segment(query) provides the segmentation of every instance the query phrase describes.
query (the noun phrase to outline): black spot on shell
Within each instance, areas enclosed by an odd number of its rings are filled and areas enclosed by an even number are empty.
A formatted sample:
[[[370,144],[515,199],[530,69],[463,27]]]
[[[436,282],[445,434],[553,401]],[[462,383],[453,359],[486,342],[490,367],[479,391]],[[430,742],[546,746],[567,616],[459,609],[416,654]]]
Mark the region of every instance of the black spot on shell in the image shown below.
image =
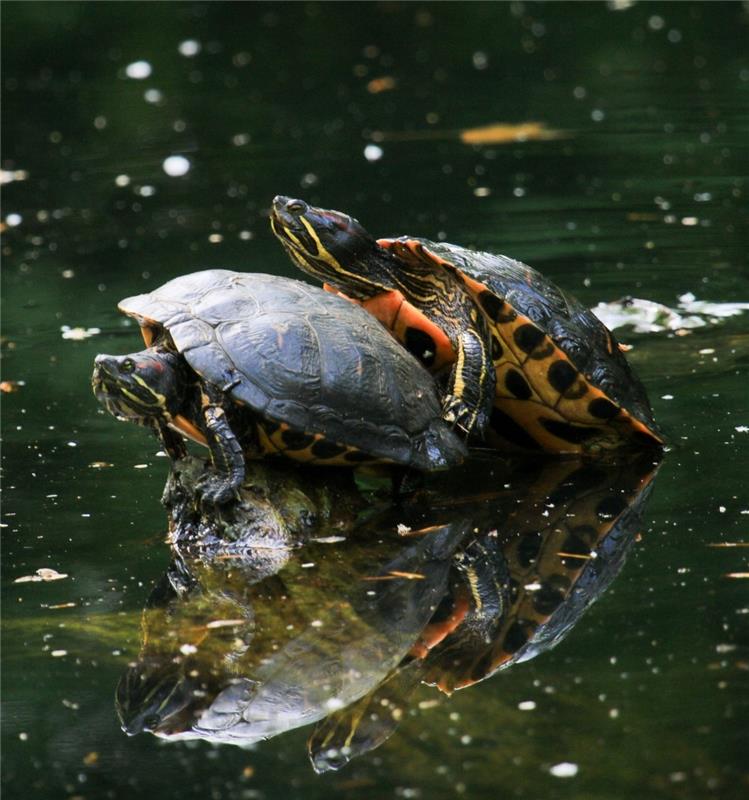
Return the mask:
[[[551,577],[543,581],[540,589],[533,594],[533,607],[539,614],[546,615],[551,615],[565,599],[570,585],[569,579],[562,575],[552,575]]]
[[[503,321],[508,309],[507,303],[499,298],[494,293],[485,290],[479,294],[479,301],[484,312],[488,315],[490,319],[496,322]]]
[[[551,364],[547,372],[547,378],[552,387],[561,394],[571,387],[577,378],[578,372],[568,361],[558,360]]]
[[[589,403],[588,410],[592,416],[594,416],[599,419],[608,420],[612,419],[618,415],[620,410],[619,407],[609,400],[605,398],[599,397]]]
[[[516,344],[523,352],[529,354],[545,339],[545,335],[543,331],[531,323],[527,323],[517,328],[514,332],[513,336]]]
[[[344,446],[331,441],[321,439],[316,441],[315,441],[311,448],[311,454],[317,458],[325,459],[339,456],[345,452],[347,448]]]
[[[498,337],[492,334],[491,341],[491,348],[492,360],[496,362],[501,359],[504,353],[503,347]]]
[[[612,495],[601,500],[596,507],[596,514],[600,520],[612,520],[617,517],[627,508],[628,504],[625,498],[621,496]]]
[[[515,397],[521,400],[527,400],[531,398],[532,394],[531,388],[523,375],[515,369],[509,369],[505,376],[505,386]]]
[[[567,555],[561,557],[561,562],[566,568],[574,570],[580,569],[584,563],[584,558],[575,558],[576,555],[587,558],[590,554],[591,548],[585,541],[574,533],[571,533],[566,539],[560,550]]]
[[[309,446],[314,440],[313,435],[300,431],[296,431],[288,428],[281,433],[281,438],[285,446],[292,450],[302,450]]]
[[[366,453],[358,450],[352,450],[345,454],[344,458],[347,462],[354,463],[360,463],[373,460],[373,457]]]
[[[487,676],[492,667],[493,653],[489,651],[487,651],[474,666],[471,671],[470,677],[472,681],[478,681]]]
[[[492,430],[512,444],[525,449],[538,451],[542,449],[540,444],[520,425],[507,414],[499,409],[495,408],[491,411],[490,424]]]
[[[418,328],[408,327],[405,333],[404,345],[408,351],[421,361],[425,366],[429,367],[434,363],[436,355],[436,347],[434,341],[431,336]]]
[[[542,541],[541,532],[525,533],[517,545],[517,558],[521,567],[526,568],[535,563],[538,558]]]
[[[580,444],[585,442],[599,433],[598,429],[594,427],[583,427],[560,421],[541,417],[540,421],[542,425],[548,432],[557,437],[573,444]]]
[[[508,628],[502,643],[503,649],[508,653],[512,654],[516,652],[525,645],[530,637],[531,631],[529,628],[529,623],[517,620]]]

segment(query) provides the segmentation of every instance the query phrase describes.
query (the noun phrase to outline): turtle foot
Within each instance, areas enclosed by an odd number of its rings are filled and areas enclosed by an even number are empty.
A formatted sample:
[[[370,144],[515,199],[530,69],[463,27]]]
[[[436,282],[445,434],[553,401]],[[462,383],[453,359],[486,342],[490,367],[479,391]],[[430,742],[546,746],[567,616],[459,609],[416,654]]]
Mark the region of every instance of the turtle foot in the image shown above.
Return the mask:
[[[235,487],[232,482],[219,475],[213,474],[205,474],[199,480],[195,488],[196,495],[202,508],[226,505],[237,498],[237,493]]]

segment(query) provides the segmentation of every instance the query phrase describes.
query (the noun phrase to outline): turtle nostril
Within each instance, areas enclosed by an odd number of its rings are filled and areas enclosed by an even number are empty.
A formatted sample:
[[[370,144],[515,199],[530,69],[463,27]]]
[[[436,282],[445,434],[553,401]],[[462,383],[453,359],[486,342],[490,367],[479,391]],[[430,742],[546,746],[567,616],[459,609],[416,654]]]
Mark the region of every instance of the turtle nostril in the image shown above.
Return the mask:
[[[291,199],[286,204],[286,210],[291,213],[300,215],[305,213],[308,208],[306,203],[301,200],[295,199]]]

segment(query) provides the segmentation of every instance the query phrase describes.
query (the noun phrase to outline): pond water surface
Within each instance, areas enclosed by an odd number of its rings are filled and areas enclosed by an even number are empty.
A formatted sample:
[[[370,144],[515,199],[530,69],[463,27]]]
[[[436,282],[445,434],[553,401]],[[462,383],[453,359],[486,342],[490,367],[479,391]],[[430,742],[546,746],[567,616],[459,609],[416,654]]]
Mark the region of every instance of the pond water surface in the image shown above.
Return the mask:
[[[749,118],[745,3],[295,3],[68,3],[3,4],[3,559],[3,781],[7,797],[316,798],[442,797],[739,798],[749,795],[749,563],[749,312],[720,317],[730,303],[749,302],[747,195]],[[117,301],[190,271],[215,267],[299,277],[269,230],[266,213],[276,193],[351,212],[378,236],[412,234],[505,253],[539,268],[590,306],[633,296],[675,308],[685,294],[720,306],[701,309],[700,326],[640,333],[619,329],[671,445],[655,477],[646,469],[588,477],[561,501],[557,471],[483,472],[470,486],[474,491],[496,476],[499,498],[474,502],[458,483],[437,490],[414,511],[414,525],[471,526],[498,537],[511,573],[522,561],[511,543],[531,526],[546,543],[548,497],[585,519],[600,498],[618,497],[612,552],[595,543],[611,584],[557,646],[449,695],[423,682],[447,681],[438,666],[412,671],[381,746],[360,748],[339,771],[314,772],[306,753],[326,732],[306,726],[243,747],[138,734],[126,676],[154,652],[167,663],[193,652],[194,632],[211,617],[252,619],[256,656],[283,650],[288,624],[338,631],[323,655],[362,643],[351,658],[373,686],[354,685],[350,698],[366,693],[410,651],[403,641],[425,624],[417,580],[401,582],[391,596],[411,612],[393,634],[387,605],[363,591],[361,578],[422,571],[429,591],[447,592],[446,553],[405,550],[386,509],[364,520],[346,542],[318,542],[293,553],[277,577],[214,574],[197,565],[171,564],[160,494],[169,469],[149,433],[114,421],[97,406],[89,385],[94,354],[136,350],[140,334],[116,310]],[[247,654],[232,637],[218,637],[211,656],[226,669]],[[318,686],[325,660],[298,663],[297,685]],[[44,567],[66,576],[57,580],[17,581]],[[181,579],[192,587],[180,606],[173,593]]]

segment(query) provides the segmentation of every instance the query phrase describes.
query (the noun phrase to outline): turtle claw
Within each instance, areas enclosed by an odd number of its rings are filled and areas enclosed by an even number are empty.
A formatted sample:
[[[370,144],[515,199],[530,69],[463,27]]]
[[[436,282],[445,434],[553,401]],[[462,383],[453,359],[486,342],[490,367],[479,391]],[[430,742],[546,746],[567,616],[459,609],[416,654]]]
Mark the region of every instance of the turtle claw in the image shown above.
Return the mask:
[[[470,421],[474,415],[473,410],[459,398],[453,395],[446,395],[443,401],[442,417],[453,429],[458,428],[465,435],[469,435],[475,423]]]
[[[203,508],[220,506],[228,504],[237,498],[237,493],[233,484],[225,478],[219,475],[211,473],[203,475],[196,484],[195,492],[200,504]]]

